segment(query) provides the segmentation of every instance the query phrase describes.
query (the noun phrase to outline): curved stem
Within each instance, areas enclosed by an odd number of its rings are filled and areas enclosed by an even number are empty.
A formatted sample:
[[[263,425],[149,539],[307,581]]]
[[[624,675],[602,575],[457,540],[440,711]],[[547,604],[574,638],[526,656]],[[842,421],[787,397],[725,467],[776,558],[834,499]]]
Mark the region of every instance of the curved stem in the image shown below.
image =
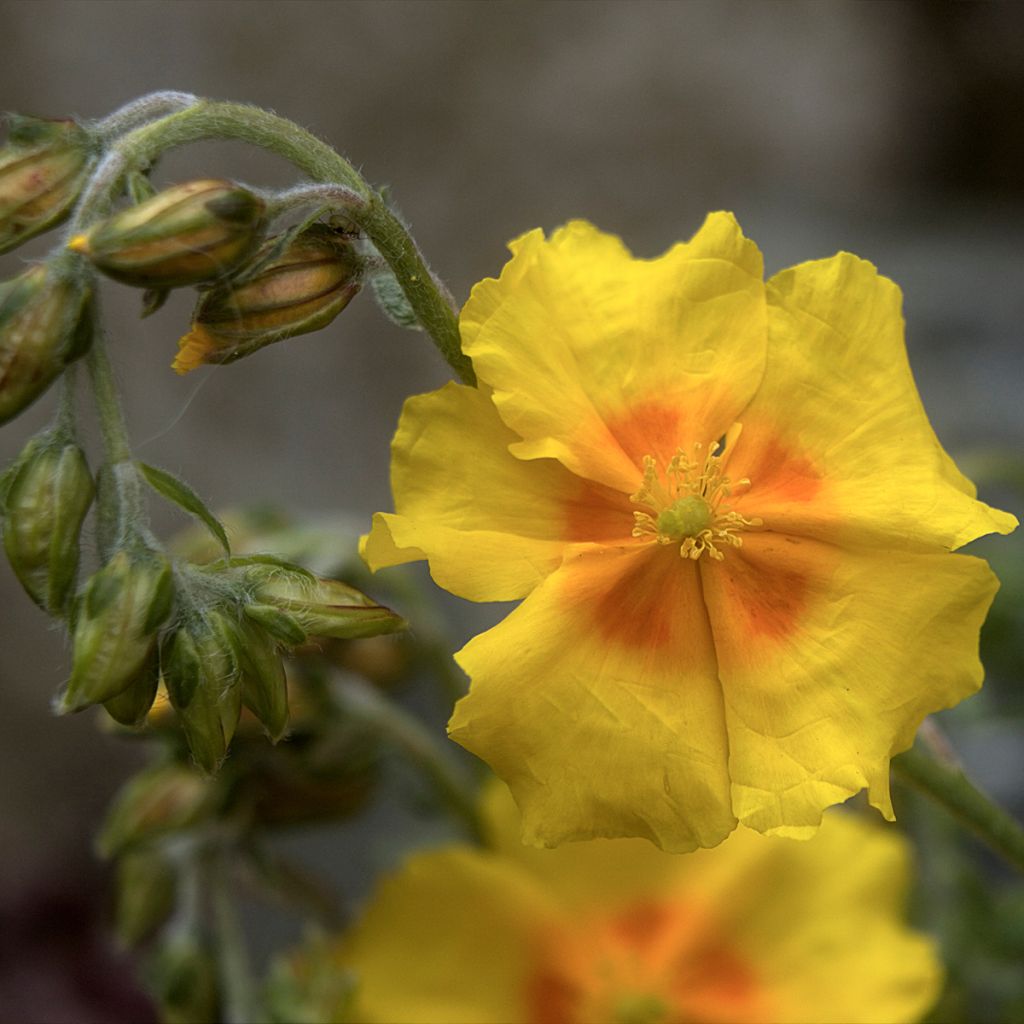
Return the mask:
[[[466,784],[450,761],[438,747],[433,737],[418,720],[393,703],[378,695],[373,688],[354,679],[336,680],[333,691],[339,703],[349,714],[373,727],[382,737],[388,740],[419,767],[430,780],[438,794],[467,827],[473,839],[482,844],[486,842],[486,830],[480,817],[475,794]]]
[[[974,785],[959,767],[936,760],[914,747],[892,760],[892,769],[907,783],[940,805],[986,844],[1019,870],[1024,871],[1024,828]]]
[[[309,132],[290,121],[251,105],[201,100],[186,109],[147,124],[122,137],[100,165],[80,203],[73,222],[73,231],[107,212],[119,190],[124,176],[130,168],[148,166],[159,154],[174,147],[206,139],[235,139],[256,145],[283,156],[318,182],[345,186],[366,201],[364,206],[353,208],[347,215],[364,231],[388,263],[418,319],[460,379],[467,383],[476,382],[470,362],[461,350],[457,318],[445,290],[438,287],[415,242],[381,198],[343,157]]]
[[[170,90],[164,90],[151,93],[131,101],[109,115],[91,124],[92,131],[103,139],[114,137],[149,120],[164,116],[188,107],[199,101],[198,97],[193,94]]]

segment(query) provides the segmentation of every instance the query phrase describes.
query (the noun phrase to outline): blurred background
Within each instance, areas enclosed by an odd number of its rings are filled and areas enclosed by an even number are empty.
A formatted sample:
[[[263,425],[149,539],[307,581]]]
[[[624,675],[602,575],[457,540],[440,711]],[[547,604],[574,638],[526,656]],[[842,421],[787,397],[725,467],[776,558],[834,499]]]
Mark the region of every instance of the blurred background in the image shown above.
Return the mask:
[[[148,90],[175,89],[266,106],[305,125],[347,155],[375,185],[387,184],[428,258],[461,301],[475,280],[498,272],[510,237],[580,216],[621,235],[637,255],[652,256],[695,231],[707,210],[729,208],[764,252],[769,272],[846,248],[870,260],[903,287],[912,367],[938,434],[991,501],[1022,515],[1019,459],[1024,426],[1021,353],[1024,289],[1024,5],[976,3],[693,3],[201,2],[0,0],[0,108],[29,114],[96,118]],[[168,369],[191,308],[190,296],[177,293],[155,317],[138,319],[138,293],[112,285],[104,298],[130,428],[141,458],[183,475],[215,508],[261,499],[290,511],[345,513],[362,530],[373,511],[390,508],[387,447],[404,397],[440,386],[448,371],[425,337],[391,326],[363,296],[327,330],[270,348],[252,360],[179,378]],[[102,901],[91,837],[113,791],[142,761],[137,747],[100,734],[91,715],[55,720],[48,703],[69,669],[67,647],[22,592],[4,561],[0,568],[0,992],[46,990],[51,1020],[97,1020],[90,998],[114,1021],[116,997],[126,1000],[123,1020],[140,1019],[132,993],[100,994],[78,984]],[[948,725],[977,780],[1022,813],[1021,673],[1020,544],[1012,540],[982,549],[1005,579],[985,696]],[[166,157],[158,181],[223,175],[270,187],[294,180],[284,162],[234,144],[201,144]],[[6,464],[53,412],[53,392],[0,432],[0,463]],[[499,618],[501,610],[450,603],[456,640]],[[46,236],[0,260],[4,279],[52,244]],[[160,508],[156,523],[165,536],[182,522]],[[97,938],[95,956],[110,956]]]

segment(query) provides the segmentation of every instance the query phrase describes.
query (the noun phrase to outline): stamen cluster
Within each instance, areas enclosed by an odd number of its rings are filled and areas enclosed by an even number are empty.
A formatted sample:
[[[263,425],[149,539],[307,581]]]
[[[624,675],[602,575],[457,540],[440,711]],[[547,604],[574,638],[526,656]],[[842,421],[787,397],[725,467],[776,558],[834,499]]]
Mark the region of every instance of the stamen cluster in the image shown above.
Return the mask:
[[[715,561],[725,558],[718,545],[742,547],[741,530],[764,525],[760,518],[748,518],[731,509],[725,501],[739,490],[751,486],[748,477],[732,482],[724,472],[725,453],[720,442],[713,443],[704,455],[704,445],[698,442],[693,445],[692,459],[680,448],[670,460],[663,474],[659,473],[657,459],[650,455],[643,456],[643,485],[629,499],[650,511],[634,511],[633,537],[652,539],[661,544],[679,544],[680,557],[696,560],[705,552]],[[728,441],[733,444],[739,435],[739,424],[729,431]]]

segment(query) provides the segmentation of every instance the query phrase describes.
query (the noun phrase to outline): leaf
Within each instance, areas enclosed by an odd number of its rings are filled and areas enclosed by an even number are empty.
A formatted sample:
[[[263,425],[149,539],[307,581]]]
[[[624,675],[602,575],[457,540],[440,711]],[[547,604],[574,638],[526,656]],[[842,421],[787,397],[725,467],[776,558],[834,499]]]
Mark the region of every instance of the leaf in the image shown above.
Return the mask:
[[[225,550],[226,554],[230,557],[230,547],[224,527],[189,486],[168,472],[139,461],[137,467],[153,489],[163,496],[203,522]]]

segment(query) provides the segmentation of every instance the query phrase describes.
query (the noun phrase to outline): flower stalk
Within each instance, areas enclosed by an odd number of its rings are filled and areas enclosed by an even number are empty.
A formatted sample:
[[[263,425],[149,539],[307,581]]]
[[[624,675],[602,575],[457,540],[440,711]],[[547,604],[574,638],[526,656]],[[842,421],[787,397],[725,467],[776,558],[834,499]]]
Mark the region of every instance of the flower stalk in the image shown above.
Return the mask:
[[[907,784],[941,806],[955,819],[1018,870],[1024,872],[1024,828],[972,783],[960,767],[954,764],[940,762],[915,746],[892,760],[893,771]]]
[[[345,197],[344,212],[367,236],[388,263],[415,314],[459,379],[468,384],[476,383],[470,360],[462,353],[457,316],[446,289],[439,286],[413,239],[383,200],[345,159],[310,133],[286,119],[249,105],[202,100],[166,117],[145,124],[119,139],[101,164],[85,192],[74,219],[76,229],[109,212],[123,180],[132,169],[149,166],[162,153],[174,147],[211,138],[240,140],[265,148],[289,160],[316,181],[352,190],[354,197]]]

